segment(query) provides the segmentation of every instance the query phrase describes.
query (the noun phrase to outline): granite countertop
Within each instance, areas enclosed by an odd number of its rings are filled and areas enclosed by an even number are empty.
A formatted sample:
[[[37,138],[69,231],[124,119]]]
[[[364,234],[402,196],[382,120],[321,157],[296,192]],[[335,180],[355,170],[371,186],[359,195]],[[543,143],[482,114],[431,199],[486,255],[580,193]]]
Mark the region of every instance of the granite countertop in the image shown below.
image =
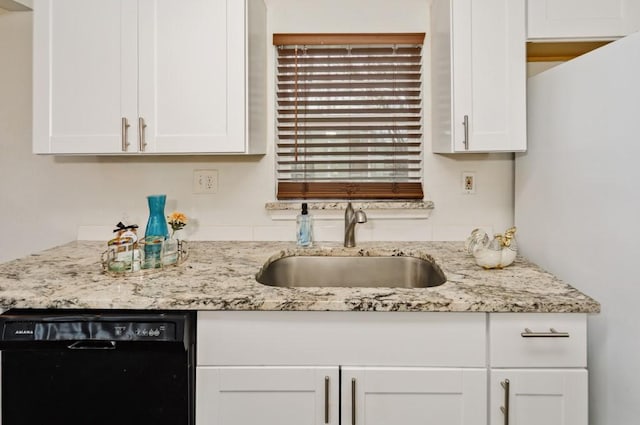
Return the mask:
[[[361,243],[357,248],[344,248],[338,243],[319,243],[316,248],[298,249],[293,242],[190,242],[190,256],[185,263],[155,272],[133,273],[124,277],[103,273],[99,256],[106,247],[104,242],[74,242],[0,265],[0,308],[179,309],[204,310],[423,311],[446,312],[523,312],[597,313],[600,309],[599,303],[519,256],[511,266],[501,270],[485,270],[477,266],[472,257],[465,252],[462,242],[393,242]],[[281,288],[265,286],[255,281],[255,275],[267,261],[294,254],[311,255],[404,255],[432,259],[440,266],[448,280],[441,286],[421,289],[357,288]]]

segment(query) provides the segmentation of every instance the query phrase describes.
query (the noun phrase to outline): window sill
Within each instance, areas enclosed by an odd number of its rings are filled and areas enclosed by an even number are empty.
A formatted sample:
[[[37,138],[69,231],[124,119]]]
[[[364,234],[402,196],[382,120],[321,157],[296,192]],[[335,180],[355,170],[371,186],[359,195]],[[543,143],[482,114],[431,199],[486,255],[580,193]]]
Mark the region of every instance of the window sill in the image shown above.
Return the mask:
[[[361,202],[352,202],[354,210],[361,209],[365,211],[370,219],[428,219],[435,204],[431,201],[363,201]],[[307,202],[310,213],[315,219],[326,220],[344,220],[344,212],[347,205],[347,201],[304,201],[301,200],[293,202],[269,202],[265,204],[265,209],[270,216],[272,220],[295,220],[301,209],[302,202]]]

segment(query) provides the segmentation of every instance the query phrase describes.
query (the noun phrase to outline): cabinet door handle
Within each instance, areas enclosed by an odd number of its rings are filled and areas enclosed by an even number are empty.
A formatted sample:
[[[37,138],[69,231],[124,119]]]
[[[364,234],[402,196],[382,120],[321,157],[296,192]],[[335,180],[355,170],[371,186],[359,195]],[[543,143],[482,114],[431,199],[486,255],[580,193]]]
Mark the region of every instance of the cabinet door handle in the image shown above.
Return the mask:
[[[351,421],[352,425],[356,425],[356,378],[352,378],[351,385],[351,396],[352,408]]]
[[[144,119],[145,118],[139,117],[138,126],[139,126],[138,131],[139,129],[139,146],[140,152],[144,152],[147,147],[145,130],[147,126]]]
[[[510,385],[510,381],[507,379],[503,380],[505,381],[500,382],[500,383],[504,390],[504,406],[501,406],[500,409],[504,416],[504,425],[509,425],[509,401]]]
[[[464,115],[463,123],[462,123],[464,127],[464,138],[463,143],[466,151],[467,150],[469,149],[469,117],[468,115]]]
[[[325,376],[324,387],[325,406],[324,407],[324,420],[325,424],[329,424],[329,383],[330,379],[329,376]]]
[[[122,150],[123,152],[127,152],[129,144],[128,139],[128,129],[130,126],[126,117],[122,117],[121,122],[121,136]]]
[[[553,328],[549,328],[549,332],[532,332],[529,328],[525,328],[521,335],[524,338],[569,338],[570,334],[567,332],[560,332]]]

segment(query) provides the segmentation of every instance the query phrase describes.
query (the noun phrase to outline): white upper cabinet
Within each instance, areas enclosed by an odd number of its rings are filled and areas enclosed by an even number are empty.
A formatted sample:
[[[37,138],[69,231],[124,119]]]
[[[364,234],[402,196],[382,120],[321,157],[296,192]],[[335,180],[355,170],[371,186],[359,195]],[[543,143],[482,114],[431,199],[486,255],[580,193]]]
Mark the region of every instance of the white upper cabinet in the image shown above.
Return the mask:
[[[527,37],[531,40],[560,39],[607,39],[621,37],[640,30],[640,0],[528,0],[527,9],[528,19]]]
[[[115,1],[93,0],[36,0],[34,4],[34,128],[33,135],[35,153],[81,153],[120,152],[124,149],[121,127],[122,119],[129,116],[129,120],[137,119],[137,82],[136,3],[127,0]]]
[[[249,98],[254,89],[263,93],[265,82],[263,69],[261,78],[249,78],[247,22],[264,29],[264,2],[256,0],[187,0],[179,2],[164,0],[36,0],[34,22],[34,149],[36,153],[97,154],[148,153],[152,154],[211,153],[264,153],[264,132],[259,129],[264,120],[254,120],[258,125],[249,125]],[[265,50],[266,31],[262,32],[262,45]],[[254,144],[253,136],[263,141]]]
[[[433,151],[439,153],[471,152],[526,151],[526,29],[525,0],[434,0],[432,11],[432,83]]]
[[[245,28],[244,24],[245,6],[243,1],[231,0],[192,0],[177,2],[169,0],[140,0],[139,33],[139,63],[140,69],[139,92],[139,111],[147,125],[146,131],[147,149],[156,152],[244,152],[245,124]]]

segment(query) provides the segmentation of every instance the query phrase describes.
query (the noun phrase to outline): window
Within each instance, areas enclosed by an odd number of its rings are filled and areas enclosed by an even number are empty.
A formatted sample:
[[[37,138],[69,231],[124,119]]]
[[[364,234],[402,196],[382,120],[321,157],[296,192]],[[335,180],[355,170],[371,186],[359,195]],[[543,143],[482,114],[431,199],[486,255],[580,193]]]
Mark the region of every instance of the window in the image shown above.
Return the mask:
[[[274,34],[273,42],[277,49],[277,138],[276,153],[278,186],[277,199],[422,199],[422,95],[421,56],[424,34]]]

